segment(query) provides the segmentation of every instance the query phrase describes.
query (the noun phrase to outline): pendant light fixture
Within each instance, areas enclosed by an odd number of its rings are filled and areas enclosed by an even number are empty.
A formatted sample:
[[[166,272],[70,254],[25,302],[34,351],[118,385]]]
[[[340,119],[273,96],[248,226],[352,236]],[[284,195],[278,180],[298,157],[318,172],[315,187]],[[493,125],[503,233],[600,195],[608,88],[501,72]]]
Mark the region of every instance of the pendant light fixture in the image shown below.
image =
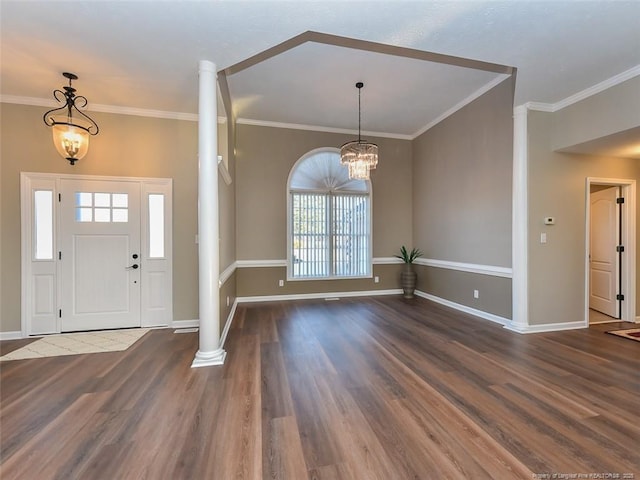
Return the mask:
[[[370,170],[376,168],[378,161],[378,146],[373,143],[367,142],[361,139],[361,90],[364,86],[364,82],[357,82],[355,85],[358,90],[358,140],[349,142],[342,145],[340,152],[342,164],[347,166],[349,171],[349,178],[368,180],[370,177]]]
[[[77,80],[78,76],[72,73],[64,72],[62,75],[69,80],[69,85],[63,87],[64,91],[57,89],[53,91],[54,98],[60,103],[65,103],[64,105],[46,112],[43,117],[44,123],[52,128],[53,140],[58,153],[73,165],[85,156],[88,150],[89,136],[98,134],[99,128],[95,121],[78,109],[86,107],[88,102],[86,98],[75,94],[76,89],[72,87],[72,81]]]

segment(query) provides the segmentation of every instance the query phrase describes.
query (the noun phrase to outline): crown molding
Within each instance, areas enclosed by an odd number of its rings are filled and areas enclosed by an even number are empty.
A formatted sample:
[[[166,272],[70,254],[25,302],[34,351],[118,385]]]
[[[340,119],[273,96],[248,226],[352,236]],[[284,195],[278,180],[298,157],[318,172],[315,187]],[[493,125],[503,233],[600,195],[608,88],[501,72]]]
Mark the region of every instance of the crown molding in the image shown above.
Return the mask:
[[[545,112],[552,113],[556,111],[554,105],[555,104],[551,104],[539,102],[528,102],[521,106],[527,110],[531,110]]]
[[[414,140],[425,132],[431,128],[489,91],[504,81],[512,75],[508,74],[499,74],[498,76],[429,123],[414,134],[397,134],[386,132],[362,131],[360,134],[374,137],[400,139],[401,140]],[[241,117],[237,119],[236,123],[245,125],[302,130],[353,135],[358,135],[358,130],[337,128],[323,126],[288,123],[244,118]]]
[[[566,98],[554,104],[553,105],[554,111],[557,111],[606,90],[626,81],[640,75],[640,65],[636,65],[636,66],[610,78]]]
[[[640,75],[640,64],[634,67],[597,84],[587,88],[553,104],[540,102],[526,102],[524,105],[527,109],[532,110],[553,113],[563,109],[578,102],[618,85],[639,75]]]
[[[239,124],[277,128],[281,128],[312,131],[343,134],[358,136],[358,130],[336,128],[323,126],[299,124],[287,123],[261,120],[257,120],[245,118],[238,118],[236,123]],[[414,139],[411,135],[399,134],[384,132],[362,131],[361,136],[367,136],[385,138],[390,138],[404,140],[410,140]]]
[[[430,122],[411,136],[411,140],[415,139],[456,112],[472,102],[510,77],[512,74],[499,74],[498,76],[452,107]]]
[[[174,112],[139,108],[97,104],[91,104],[84,110],[94,112],[127,115],[145,117],[189,121],[198,122],[198,114],[179,112]],[[4,103],[45,107],[49,108],[61,105],[53,100],[31,97],[8,95],[0,95],[0,103]],[[227,122],[227,117],[218,116],[217,120],[219,124],[223,124]]]

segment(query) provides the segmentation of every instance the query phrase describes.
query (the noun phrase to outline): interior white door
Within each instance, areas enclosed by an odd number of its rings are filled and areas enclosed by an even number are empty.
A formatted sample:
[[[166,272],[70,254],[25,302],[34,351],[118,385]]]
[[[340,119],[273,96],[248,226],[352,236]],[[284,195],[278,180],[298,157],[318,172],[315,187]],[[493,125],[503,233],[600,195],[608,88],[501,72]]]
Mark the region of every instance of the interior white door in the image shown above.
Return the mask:
[[[60,253],[61,331],[80,331],[141,326],[140,309],[140,184],[136,182],[62,179],[61,186],[59,245]]]
[[[618,187],[611,187],[590,194],[590,270],[589,274],[590,282],[590,295],[589,306],[593,309],[615,318],[619,317],[619,303],[616,296],[619,291],[619,256],[617,252],[619,224],[618,206],[616,202],[618,195]]]

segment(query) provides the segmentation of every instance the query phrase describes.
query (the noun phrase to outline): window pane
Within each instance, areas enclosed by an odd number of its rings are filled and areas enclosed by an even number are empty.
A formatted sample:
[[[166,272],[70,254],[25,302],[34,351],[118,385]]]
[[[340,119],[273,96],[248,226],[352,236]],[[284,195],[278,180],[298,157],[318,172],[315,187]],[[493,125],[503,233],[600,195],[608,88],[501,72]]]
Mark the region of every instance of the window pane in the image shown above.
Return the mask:
[[[164,194],[149,194],[148,200],[149,204],[149,258],[164,258]]]
[[[88,207],[92,206],[92,202],[93,198],[92,193],[88,192],[76,192],[76,206]]]
[[[119,193],[116,193],[112,194],[112,206],[115,208],[127,208],[128,206],[128,194],[124,193],[125,194]]]
[[[128,222],[128,210],[126,209],[118,209],[114,208],[112,211],[112,221],[115,222],[124,223]]]
[[[81,208],[76,208],[76,216],[75,218],[77,222],[92,222],[93,218],[92,217],[92,208],[91,208],[79,207]]]
[[[368,197],[356,195],[333,196],[334,242],[334,258],[335,276],[361,276],[369,274],[369,230]]]
[[[95,193],[94,196],[94,203],[96,207],[110,207],[111,205],[110,201],[111,199],[111,194],[107,193]]]
[[[53,192],[48,190],[34,191],[35,229],[35,260],[53,260]]]
[[[110,216],[111,210],[108,208],[95,208],[94,211],[95,218],[95,222],[108,222],[112,221]]]
[[[292,225],[293,264],[294,276],[309,277],[329,276],[328,254],[327,218],[327,194],[293,194]]]
[[[371,275],[370,202],[367,182],[350,180],[338,154],[334,152],[322,152],[310,156],[298,164],[292,173],[289,185],[291,198],[291,217],[289,218],[291,250],[288,255],[292,277],[305,278],[361,277]]]

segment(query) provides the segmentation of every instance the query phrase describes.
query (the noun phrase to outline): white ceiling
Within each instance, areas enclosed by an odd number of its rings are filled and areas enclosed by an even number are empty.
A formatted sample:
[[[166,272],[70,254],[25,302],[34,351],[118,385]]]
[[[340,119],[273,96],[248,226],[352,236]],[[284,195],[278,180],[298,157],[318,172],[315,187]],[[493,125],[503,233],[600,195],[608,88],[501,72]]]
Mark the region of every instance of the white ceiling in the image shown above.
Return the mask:
[[[63,85],[62,71],[73,71],[81,78],[73,85],[94,104],[193,114],[197,113],[197,73],[199,60],[211,60],[220,71],[308,30],[517,67],[516,105],[529,101],[553,104],[640,64],[640,1],[411,1],[133,1],[0,1],[0,94],[6,96],[51,99],[51,91]],[[362,91],[362,130],[410,138],[497,79],[499,74],[316,43],[306,43],[227,77],[235,112],[246,121],[307,125],[330,129],[357,129],[357,80],[366,83]]]

